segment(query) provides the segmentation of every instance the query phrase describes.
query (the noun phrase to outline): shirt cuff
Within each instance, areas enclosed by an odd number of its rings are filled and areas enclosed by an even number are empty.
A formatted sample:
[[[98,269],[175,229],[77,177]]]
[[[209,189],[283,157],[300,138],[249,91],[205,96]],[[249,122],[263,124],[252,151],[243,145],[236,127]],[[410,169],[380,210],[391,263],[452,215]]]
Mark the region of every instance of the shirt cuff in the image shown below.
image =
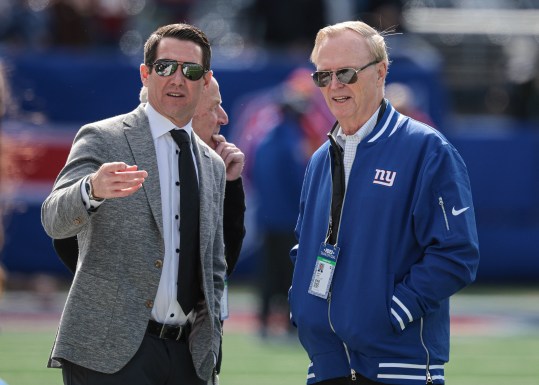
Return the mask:
[[[89,185],[89,175],[82,180],[80,188],[81,192],[82,200],[87,211],[94,211],[105,201],[104,199],[99,201],[90,199],[87,189],[86,184],[88,183]]]

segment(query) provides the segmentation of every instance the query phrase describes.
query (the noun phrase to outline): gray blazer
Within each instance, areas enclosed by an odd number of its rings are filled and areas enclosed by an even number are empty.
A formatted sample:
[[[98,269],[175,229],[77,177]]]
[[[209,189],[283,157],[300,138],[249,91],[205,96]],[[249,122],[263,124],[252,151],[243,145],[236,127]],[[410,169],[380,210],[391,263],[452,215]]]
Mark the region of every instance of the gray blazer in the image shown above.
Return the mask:
[[[78,235],[80,253],[77,269],[67,299],[49,361],[49,367],[60,367],[62,358],[99,372],[114,373],[121,369],[133,356],[141,344],[151,312],[160,279],[164,248],[160,187],[155,148],[144,108],[142,104],[130,113],[83,126],[76,135],[68,160],[55,182],[53,190],[42,205],[42,225],[51,238],[63,238]],[[189,342],[195,368],[199,377],[206,380],[210,377],[219,348],[221,329],[219,317],[226,265],[224,254],[222,222],[225,184],[225,169],[222,159],[200,140],[199,136],[193,135],[192,142],[198,169],[200,194],[200,253],[202,265],[204,300],[197,304],[195,321]],[[102,163],[121,161],[147,171],[148,175],[142,189],[128,197],[107,200],[91,215],[85,208],[80,194],[81,180],[98,169]]]

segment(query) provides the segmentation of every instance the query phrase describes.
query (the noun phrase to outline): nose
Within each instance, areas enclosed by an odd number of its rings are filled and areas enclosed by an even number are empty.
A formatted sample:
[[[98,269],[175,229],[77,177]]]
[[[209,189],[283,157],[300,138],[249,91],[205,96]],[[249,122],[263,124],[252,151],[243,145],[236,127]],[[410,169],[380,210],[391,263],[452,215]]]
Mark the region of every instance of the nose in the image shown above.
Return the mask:
[[[337,78],[337,76],[335,72],[331,72],[330,82],[329,86],[331,87],[329,88],[339,88],[343,86],[343,85]]]
[[[220,125],[227,125],[229,121],[228,118],[228,116],[226,112],[221,105],[220,107],[219,105],[219,117],[218,121]]]
[[[181,84],[186,80],[184,74],[183,76],[182,70],[180,66],[178,66],[177,70],[170,76],[172,84],[178,85]]]

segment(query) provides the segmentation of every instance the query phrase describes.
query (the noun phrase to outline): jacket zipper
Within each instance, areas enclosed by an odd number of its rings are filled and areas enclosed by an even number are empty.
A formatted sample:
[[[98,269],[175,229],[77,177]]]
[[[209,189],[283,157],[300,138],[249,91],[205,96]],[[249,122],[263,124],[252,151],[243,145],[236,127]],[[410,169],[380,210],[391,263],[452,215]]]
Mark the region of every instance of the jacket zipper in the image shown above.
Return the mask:
[[[443,198],[440,196],[438,199],[440,207],[441,207],[443,214],[446,226],[447,231],[449,231],[450,230],[449,225],[448,219],[445,208]]]
[[[337,246],[338,242],[338,237],[340,233],[342,218],[342,213],[344,206],[347,194],[347,190],[345,186],[345,190],[341,207],[341,214],[339,218],[339,224],[336,236],[336,242],[334,246]],[[356,382],[356,374],[355,370],[351,366],[351,360],[348,347],[344,341],[343,343],[344,348],[348,360],[351,371],[351,380]],[[332,284],[329,290],[327,299],[328,303],[328,319],[330,326],[331,330],[336,334],[332,323],[330,314],[331,304],[332,288]],[[329,216],[330,226],[330,233],[333,228],[331,222],[331,204],[330,207],[330,212]],[[332,191],[333,189],[333,183],[332,185]]]
[[[331,288],[328,294],[328,319],[330,326],[331,330],[335,333],[335,330],[331,321],[330,313],[331,303],[331,293],[332,295]],[[346,355],[349,363],[350,368],[351,366],[351,360],[348,347],[347,347],[346,343],[343,342],[343,347],[344,345]],[[355,370],[351,367],[351,379],[352,381],[356,381],[356,374]]]
[[[426,353],[427,360],[426,365],[426,384],[433,384],[432,378],[431,376],[429,367],[430,363],[430,354],[424,342],[423,337],[423,325],[424,321],[422,316],[420,322],[420,337],[421,343]]]

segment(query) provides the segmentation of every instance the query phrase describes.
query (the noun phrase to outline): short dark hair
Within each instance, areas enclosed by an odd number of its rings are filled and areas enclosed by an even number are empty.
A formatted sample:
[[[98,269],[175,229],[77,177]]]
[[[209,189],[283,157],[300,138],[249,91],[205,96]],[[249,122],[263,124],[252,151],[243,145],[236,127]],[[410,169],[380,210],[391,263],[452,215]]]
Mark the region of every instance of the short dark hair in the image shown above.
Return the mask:
[[[163,38],[168,37],[174,38],[180,40],[191,41],[200,46],[202,50],[202,64],[205,70],[210,70],[211,64],[211,49],[209,41],[204,32],[196,27],[188,24],[180,23],[163,26],[159,28],[149,36],[144,46],[144,63],[150,67],[155,62],[159,43]]]

